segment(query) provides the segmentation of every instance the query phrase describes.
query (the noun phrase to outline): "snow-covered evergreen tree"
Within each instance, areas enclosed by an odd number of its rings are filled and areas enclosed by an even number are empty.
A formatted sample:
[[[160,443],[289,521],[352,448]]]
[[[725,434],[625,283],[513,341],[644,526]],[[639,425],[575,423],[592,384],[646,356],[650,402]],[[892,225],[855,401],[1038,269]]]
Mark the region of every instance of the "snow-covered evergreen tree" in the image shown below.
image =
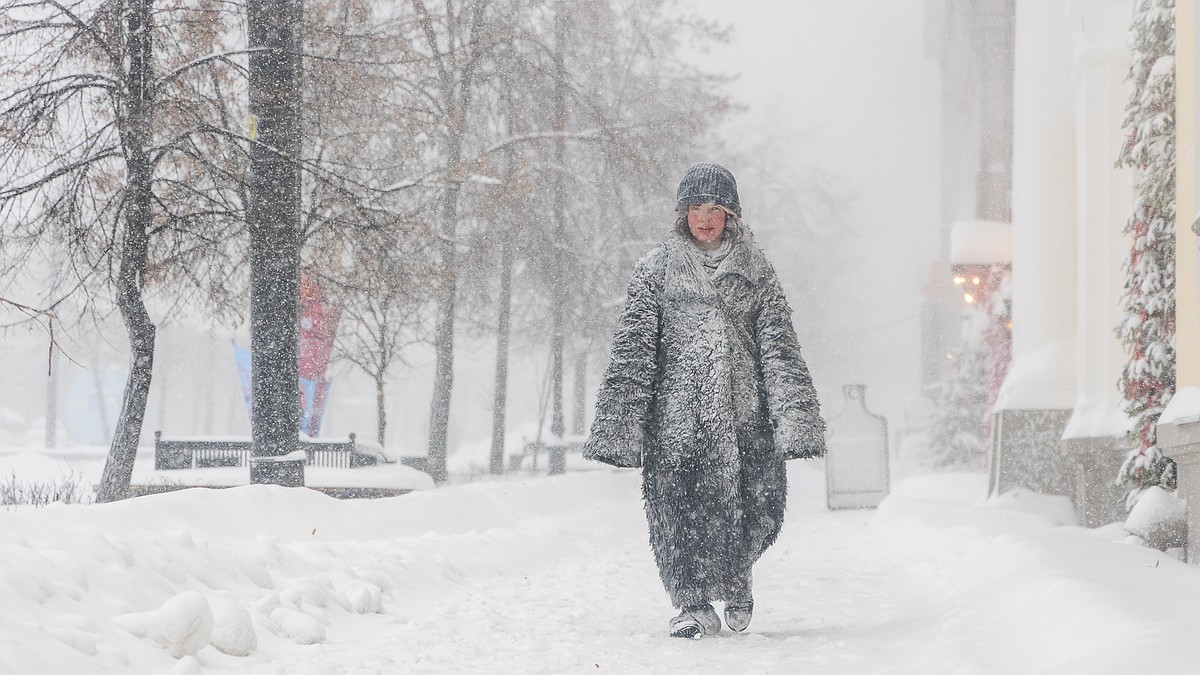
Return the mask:
[[[973,302],[963,308],[959,346],[949,354],[950,361],[945,377],[931,387],[930,396],[933,403],[933,413],[927,421],[929,463],[936,467],[954,467],[981,468],[985,464],[986,452],[985,430],[989,395],[987,383],[988,357],[986,334],[991,323],[987,303]]]
[[[963,345],[951,353],[952,364],[946,377],[935,385],[931,393],[935,409],[927,424],[929,447],[928,463],[935,467],[982,468],[985,462],[984,418],[987,402],[987,391],[985,383],[986,360],[984,351],[977,345]]]
[[[1124,263],[1127,274],[1123,304],[1124,317],[1116,329],[1129,354],[1119,385],[1126,403],[1125,412],[1133,418],[1137,444],[1120,470],[1119,480],[1131,489],[1131,497],[1152,484],[1174,488],[1174,464],[1155,446],[1155,425],[1175,389],[1175,141],[1174,0],[1137,0],[1131,31],[1132,61],[1129,78],[1134,84],[1123,124],[1130,136],[1120,155],[1119,164],[1137,170],[1137,197],[1124,231],[1132,237],[1132,248]]]
[[[994,264],[974,267],[955,278],[955,283],[961,286],[965,305],[962,310],[959,345],[949,354],[950,360],[945,377],[931,387],[928,394],[933,404],[933,411],[926,423],[930,465],[945,467],[984,468],[990,442],[992,409],[1011,360],[1011,275],[1007,265]]]
[[[987,297],[987,326],[983,335],[983,342],[987,356],[985,378],[987,390],[987,399],[985,411],[985,436],[991,436],[993,411],[1001,387],[1006,377],[1012,358],[1012,285],[1011,272],[1007,267],[993,266],[988,278],[990,288]]]

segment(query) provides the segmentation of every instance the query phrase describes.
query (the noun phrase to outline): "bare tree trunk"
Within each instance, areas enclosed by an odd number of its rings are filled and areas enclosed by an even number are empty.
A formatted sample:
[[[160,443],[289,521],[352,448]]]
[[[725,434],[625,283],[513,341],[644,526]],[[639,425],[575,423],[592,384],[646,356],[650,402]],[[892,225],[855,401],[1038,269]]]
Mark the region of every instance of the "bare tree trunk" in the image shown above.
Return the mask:
[[[158,400],[158,407],[156,411],[156,428],[163,431],[166,427],[168,392],[173,380],[170,374],[170,360],[166,358],[159,360],[157,364],[157,380],[159,384],[159,389],[162,394]],[[164,340],[168,340],[166,344],[171,344],[168,335],[168,330],[165,325],[162,329]]]
[[[511,234],[504,239],[501,254],[501,275],[499,292],[496,349],[497,349],[495,374],[490,472],[497,475],[504,474],[504,462],[506,419],[506,410],[511,304],[512,248]]]
[[[116,427],[101,479],[97,497],[99,502],[110,502],[127,497],[143,423],[152,375],[156,329],[147,312],[142,298],[142,285],[146,267],[151,219],[151,163],[148,151],[153,92],[149,88],[151,77],[151,20],[152,0],[130,0],[125,9],[126,97],[124,114],[118,117],[125,158],[126,176],[125,233],[117,277],[116,301],[128,334],[131,353],[130,370]]]
[[[49,370],[47,380],[47,385],[45,431],[45,442],[47,450],[57,448],[58,406],[58,382],[59,378],[58,371],[59,365],[58,350],[51,337],[49,364]]]
[[[565,168],[565,140],[562,135],[566,125],[564,57],[563,53],[566,28],[565,3],[561,0],[556,3],[554,20],[555,36],[554,56],[555,68],[555,84],[553,94],[553,127],[558,134],[555,144],[555,159],[557,168],[553,185],[553,214],[555,225],[554,247],[561,247],[565,234],[565,199],[563,175]],[[563,369],[565,294],[563,287],[566,277],[562,255],[555,254],[551,263],[554,267],[551,350],[552,388],[552,418],[551,431],[560,441],[565,432],[563,397]]]
[[[457,71],[443,59],[439,64],[442,97],[448,108],[446,165],[449,171],[449,185],[442,195],[439,255],[443,278],[437,293],[438,313],[435,336],[436,368],[431,410],[427,464],[426,472],[440,485],[448,478],[446,463],[450,400],[453,386],[454,332],[458,272],[457,247],[458,199],[464,175],[462,164],[462,149],[468,114],[471,104],[475,64],[469,60]],[[472,16],[468,36],[462,43],[469,46],[482,27],[486,0],[477,0],[471,9]],[[431,38],[431,47],[435,52],[439,50],[436,40]],[[454,31],[453,26],[447,25],[447,31]],[[430,29],[426,35],[434,35]]]
[[[257,134],[251,146],[247,217],[250,233],[251,286],[252,416],[253,457],[251,464],[251,482],[298,486],[304,485],[303,461],[276,461],[297,448],[299,428],[298,346],[300,221],[301,81],[301,40],[302,0],[258,0],[246,6],[250,49],[249,66],[250,110]]]
[[[572,428],[572,433],[577,436],[584,435],[586,416],[585,404],[586,396],[586,387],[588,360],[588,351],[586,345],[577,347],[574,371],[574,387],[573,392],[574,412]]]
[[[385,447],[385,435],[387,422],[386,415],[385,386],[385,380],[381,372],[375,379],[377,404],[377,440],[381,449]]]
[[[109,412],[104,387],[104,379],[105,369],[97,352],[91,362],[90,374],[91,382],[96,404],[101,438],[110,438],[113,431],[110,427],[108,418]]]
[[[439,485],[447,479],[447,446],[450,400],[453,386],[454,338],[455,311],[457,290],[456,228],[458,188],[456,184],[446,190],[443,196],[442,210],[443,230],[439,244],[440,260],[443,276],[438,293],[438,313],[435,337],[436,367],[431,409],[428,451],[427,472]],[[457,148],[452,148],[452,166],[457,167]]]

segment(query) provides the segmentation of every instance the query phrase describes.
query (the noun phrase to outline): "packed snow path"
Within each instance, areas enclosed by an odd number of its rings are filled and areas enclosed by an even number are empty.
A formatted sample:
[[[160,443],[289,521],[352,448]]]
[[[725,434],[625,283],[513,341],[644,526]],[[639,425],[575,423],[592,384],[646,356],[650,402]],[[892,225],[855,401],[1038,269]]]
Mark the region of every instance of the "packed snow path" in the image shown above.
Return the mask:
[[[798,493],[782,538],[757,568],[758,608],[748,633],[736,635],[727,630],[696,642],[666,638],[667,620],[674,614],[659,581],[649,549],[635,474],[623,471],[620,477],[589,477],[617,485],[616,497],[591,506],[577,501],[574,513],[562,514],[562,504],[550,502],[544,521],[528,523],[522,532],[492,533],[500,540],[493,547],[471,535],[471,550],[483,554],[481,560],[455,563],[451,581],[398,604],[395,617],[365,635],[278,663],[266,672],[364,673],[460,671],[480,673],[546,672],[678,673],[683,672],[804,672],[819,665],[830,672],[856,672],[857,664],[871,657],[875,670],[911,649],[909,630],[881,630],[898,606],[926,604],[896,569],[893,561],[866,554],[868,512],[828,514],[813,498]],[[488,575],[489,564],[505,572]]]
[[[1121,542],[1119,527],[1089,530],[1059,524],[1071,517],[1062,500],[1022,493],[982,503],[983,477],[975,475],[924,476],[904,480],[878,511],[829,512],[825,508],[821,465],[791,463],[791,503],[782,536],[756,567],[754,620],[745,634],[722,633],[693,642],[666,637],[669,607],[649,551],[636,473],[607,471],[459,486],[387,500],[340,502],[302,491],[257,487],[175,494],[101,507],[67,507],[0,513],[0,672],[57,673],[517,673],[1078,673],[1189,672],[1200,659],[1193,637],[1200,628],[1200,571],[1155,551]]]

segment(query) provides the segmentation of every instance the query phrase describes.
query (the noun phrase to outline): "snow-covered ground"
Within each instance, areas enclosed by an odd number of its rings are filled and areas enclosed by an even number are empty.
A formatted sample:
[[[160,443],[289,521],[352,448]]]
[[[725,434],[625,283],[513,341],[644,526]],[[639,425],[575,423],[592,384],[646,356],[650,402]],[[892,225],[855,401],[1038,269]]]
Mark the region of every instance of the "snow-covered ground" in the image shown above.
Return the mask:
[[[825,508],[822,464],[790,464],[791,504],[782,536],[755,569],[756,614],[747,632],[686,641],[666,637],[670,609],[649,552],[636,472],[605,471],[465,484],[380,500],[339,501],[314,492],[263,486],[190,490],[105,505],[0,510],[0,673],[682,673],[1185,673],[1200,664],[1200,571],[1167,555],[1127,543],[1119,526],[1092,531],[1075,527],[1064,501],[1021,492],[983,502],[984,476],[969,474],[920,475],[901,480],[879,510],[830,512]]]

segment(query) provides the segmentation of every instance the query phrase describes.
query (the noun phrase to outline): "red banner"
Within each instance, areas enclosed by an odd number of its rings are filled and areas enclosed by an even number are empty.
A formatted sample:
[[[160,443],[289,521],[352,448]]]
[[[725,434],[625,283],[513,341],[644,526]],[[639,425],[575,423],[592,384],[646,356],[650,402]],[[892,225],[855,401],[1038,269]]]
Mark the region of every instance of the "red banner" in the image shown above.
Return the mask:
[[[340,316],[340,308],[327,303],[319,284],[306,275],[302,275],[300,283],[299,377],[317,382],[324,380],[326,370],[330,361],[337,326]]]

